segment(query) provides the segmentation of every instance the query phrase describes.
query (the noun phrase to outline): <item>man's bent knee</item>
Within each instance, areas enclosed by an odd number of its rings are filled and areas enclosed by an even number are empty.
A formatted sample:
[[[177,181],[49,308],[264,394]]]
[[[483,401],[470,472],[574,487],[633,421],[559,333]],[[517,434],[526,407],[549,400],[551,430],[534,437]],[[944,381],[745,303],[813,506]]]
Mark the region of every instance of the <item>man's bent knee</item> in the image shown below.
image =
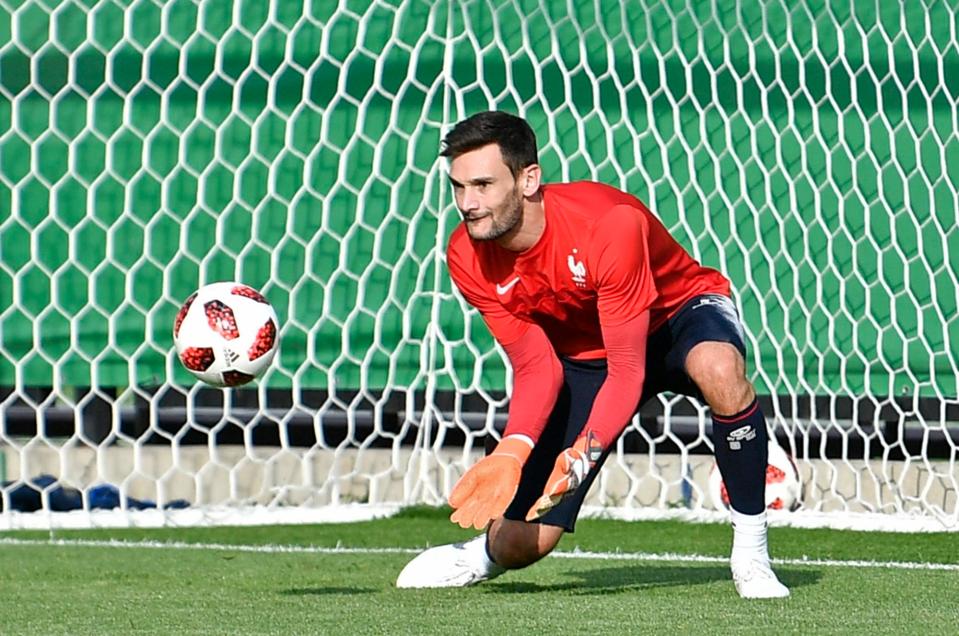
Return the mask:
[[[561,527],[538,523],[530,523],[500,518],[492,522],[488,530],[488,550],[493,561],[506,569],[519,569],[534,563],[551,552],[558,543],[564,531]]]
[[[735,414],[748,406],[755,396],[752,384],[745,378],[745,361],[737,348],[731,344],[722,342],[701,342],[691,349],[686,359],[686,372],[697,386],[714,413],[725,415]]]

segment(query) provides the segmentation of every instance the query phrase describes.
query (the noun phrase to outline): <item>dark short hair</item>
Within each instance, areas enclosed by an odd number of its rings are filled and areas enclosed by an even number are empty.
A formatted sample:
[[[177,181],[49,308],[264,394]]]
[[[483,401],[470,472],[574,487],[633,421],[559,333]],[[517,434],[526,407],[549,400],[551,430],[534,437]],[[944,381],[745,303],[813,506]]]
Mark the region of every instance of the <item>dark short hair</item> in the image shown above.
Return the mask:
[[[501,111],[487,111],[478,113],[456,124],[443,140],[444,146],[439,156],[453,159],[465,153],[493,143],[498,144],[505,163],[514,176],[525,167],[538,163],[537,143],[533,130],[523,118]]]

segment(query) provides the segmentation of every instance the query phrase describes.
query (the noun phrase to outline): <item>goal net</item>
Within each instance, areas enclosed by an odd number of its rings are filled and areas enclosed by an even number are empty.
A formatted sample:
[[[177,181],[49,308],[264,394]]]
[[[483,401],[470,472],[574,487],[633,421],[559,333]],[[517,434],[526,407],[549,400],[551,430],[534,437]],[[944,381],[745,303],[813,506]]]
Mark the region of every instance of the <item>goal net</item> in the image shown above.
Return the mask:
[[[869,513],[959,527],[957,445],[959,178],[957,10],[948,3],[841,3],[822,0],[767,3],[357,0],[333,2],[0,1],[0,376],[0,472],[4,528],[29,523],[19,510],[39,508],[48,524],[68,523],[53,512],[73,507],[70,524],[108,523],[98,509],[104,492],[113,493],[121,523],[136,523],[135,509],[146,506],[160,523],[241,522],[262,511],[268,519],[307,520],[350,503],[389,507],[442,503],[454,482],[503,428],[511,372],[480,319],[451,288],[442,248],[458,220],[437,151],[451,124],[479,110],[504,109],[527,117],[537,134],[546,181],[596,179],[643,198],[693,256],[730,276],[748,335],[748,366],[777,440],[795,459],[804,484],[800,513]],[[663,394],[635,417],[587,501],[603,510],[711,511],[709,418],[701,403]],[[281,352],[254,389],[220,390],[199,386],[175,359],[171,330],[180,303],[201,284],[236,279],[262,290],[281,315]]]

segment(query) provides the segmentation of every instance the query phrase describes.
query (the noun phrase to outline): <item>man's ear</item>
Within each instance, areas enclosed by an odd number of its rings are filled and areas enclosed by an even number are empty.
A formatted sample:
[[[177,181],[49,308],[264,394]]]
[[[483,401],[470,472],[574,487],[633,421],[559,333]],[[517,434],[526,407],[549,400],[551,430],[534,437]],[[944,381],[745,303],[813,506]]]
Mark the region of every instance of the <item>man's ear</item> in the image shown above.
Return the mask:
[[[531,164],[523,169],[520,175],[520,181],[522,188],[523,195],[526,197],[531,197],[539,190],[541,183],[541,167],[537,164]]]

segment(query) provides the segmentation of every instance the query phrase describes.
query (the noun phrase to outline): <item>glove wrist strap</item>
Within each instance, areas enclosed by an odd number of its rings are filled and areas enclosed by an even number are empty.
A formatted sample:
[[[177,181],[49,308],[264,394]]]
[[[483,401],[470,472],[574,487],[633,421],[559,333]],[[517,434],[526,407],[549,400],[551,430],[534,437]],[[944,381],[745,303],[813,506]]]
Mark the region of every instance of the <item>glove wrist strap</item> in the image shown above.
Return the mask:
[[[598,437],[591,431],[587,431],[574,441],[573,448],[583,454],[591,467],[593,467],[603,454],[604,449]]]
[[[518,434],[514,434],[503,437],[492,453],[498,455],[508,455],[514,457],[522,466],[526,462],[534,446],[533,440],[526,435]]]

